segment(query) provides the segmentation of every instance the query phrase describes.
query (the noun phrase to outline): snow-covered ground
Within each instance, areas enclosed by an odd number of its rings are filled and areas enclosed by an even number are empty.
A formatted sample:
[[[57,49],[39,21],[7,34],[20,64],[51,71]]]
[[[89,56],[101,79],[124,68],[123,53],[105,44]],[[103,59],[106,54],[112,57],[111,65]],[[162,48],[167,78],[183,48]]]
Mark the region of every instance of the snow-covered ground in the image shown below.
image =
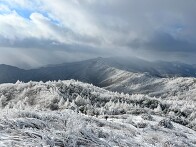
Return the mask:
[[[190,104],[187,99],[174,99],[167,98],[163,99],[141,94],[130,95],[116,92],[111,92],[95,86],[72,80],[67,81],[49,82],[32,82],[26,83],[18,82],[15,84],[4,84],[0,85],[0,106],[1,110],[0,117],[0,146],[15,146],[19,147],[24,146],[78,146],[82,147],[87,146],[97,147],[102,146],[110,147],[117,146],[122,147],[126,146],[163,147],[175,146],[196,147],[196,117],[195,102],[193,99]]]
[[[146,120],[140,117],[142,116],[126,115],[121,115],[109,117],[107,121],[100,115],[98,118],[77,113],[71,110],[53,111],[43,111],[28,109],[24,110],[8,109],[10,110],[1,111],[0,128],[1,128],[0,135],[0,146],[19,146],[17,147],[26,146],[77,146],[102,146],[106,147],[115,146],[136,146],[134,147],[141,146],[151,147],[158,146],[156,147],[165,146],[183,146],[192,147],[196,146],[196,132],[188,128],[172,122],[173,127],[169,128],[162,126],[159,122],[165,119],[161,117],[153,116],[153,120]]]

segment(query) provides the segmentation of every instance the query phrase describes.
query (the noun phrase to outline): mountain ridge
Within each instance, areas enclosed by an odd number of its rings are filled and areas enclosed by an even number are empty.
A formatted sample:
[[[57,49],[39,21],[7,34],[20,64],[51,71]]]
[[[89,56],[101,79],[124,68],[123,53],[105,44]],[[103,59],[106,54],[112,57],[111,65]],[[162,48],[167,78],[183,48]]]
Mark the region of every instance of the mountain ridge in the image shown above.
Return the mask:
[[[155,77],[173,77],[177,76],[188,77],[196,77],[196,68],[194,65],[190,65],[182,63],[172,62],[161,62],[163,61],[155,62],[151,62],[135,58],[128,59],[128,58],[123,59],[118,57],[104,58],[99,57],[99,58],[92,59],[81,61],[66,63],[54,65],[45,66],[40,68],[31,69],[27,70],[3,64],[0,65],[0,72],[1,74],[0,79],[0,83],[7,83],[11,82],[11,83],[15,82],[19,80],[27,82],[31,80],[35,81],[39,81],[58,80],[77,79],[86,82],[92,83],[95,85],[99,85],[99,83],[95,83],[98,81],[93,81],[97,76],[91,76],[98,70],[95,68],[100,68],[104,71],[107,68],[113,68],[122,70],[135,73],[142,73],[146,72]],[[3,79],[8,75],[10,75],[12,80],[9,80],[9,78]],[[18,74],[14,75],[13,71]],[[97,73],[96,74],[100,73],[100,71]],[[93,74],[91,75],[90,71]],[[81,74],[77,73],[80,72]]]

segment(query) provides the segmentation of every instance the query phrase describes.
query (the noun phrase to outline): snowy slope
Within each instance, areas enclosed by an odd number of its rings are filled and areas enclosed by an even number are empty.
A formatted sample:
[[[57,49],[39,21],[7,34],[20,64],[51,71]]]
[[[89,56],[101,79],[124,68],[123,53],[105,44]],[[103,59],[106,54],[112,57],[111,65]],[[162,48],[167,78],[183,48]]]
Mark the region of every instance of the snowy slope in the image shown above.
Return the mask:
[[[196,70],[195,65],[191,65],[178,62],[173,62],[155,61],[151,61],[153,62],[148,61],[133,57],[112,57],[108,58],[102,58],[98,59],[100,60],[109,66],[112,67],[123,70],[136,73],[141,73],[148,72],[150,75],[160,77],[172,77],[176,76],[181,77],[179,76],[186,77],[196,77]]]
[[[100,83],[100,86],[108,90],[122,92],[132,94],[147,94],[153,97],[153,96],[165,98],[174,97],[178,99],[183,99],[185,98],[190,100],[188,96],[192,96],[191,100],[194,100],[196,87],[196,78],[187,77],[183,77],[163,78],[151,76],[149,73],[138,73],[128,72],[126,71],[113,68],[113,74],[106,79]]]
[[[139,94],[130,95],[116,92],[112,92],[87,84],[73,80],[68,81],[48,82],[32,82],[26,83],[18,82],[15,84],[0,84],[0,106],[1,110],[0,119],[0,146],[86,146],[143,146],[147,147],[152,146],[196,146],[196,119],[195,101],[189,103],[187,98],[180,101],[187,105],[177,103],[169,98],[153,98],[147,95]]]

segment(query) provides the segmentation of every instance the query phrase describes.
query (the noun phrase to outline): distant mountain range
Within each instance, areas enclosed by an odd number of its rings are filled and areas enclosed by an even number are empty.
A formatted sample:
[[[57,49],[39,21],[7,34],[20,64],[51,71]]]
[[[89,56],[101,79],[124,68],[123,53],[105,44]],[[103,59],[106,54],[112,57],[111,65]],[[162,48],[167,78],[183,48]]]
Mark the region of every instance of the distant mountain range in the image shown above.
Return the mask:
[[[110,77],[115,75],[115,73],[119,70],[127,72],[136,73],[145,73],[151,76],[156,77],[180,77],[178,76],[187,77],[196,77],[196,65],[191,65],[175,62],[160,62],[162,61],[155,62],[151,62],[143,60],[136,58],[125,58],[125,59],[117,57],[111,58],[99,58],[93,59],[77,62],[60,64],[56,65],[52,65],[40,68],[34,69],[26,70],[11,66],[7,65],[0,65],[0,83],[14,83],[18,80],[26,82],[31,81],[29,80],[36,81],[61,80],[74,79],[79,80],[85,82],[91,83],[98,86],[102,86],[103,82]]]

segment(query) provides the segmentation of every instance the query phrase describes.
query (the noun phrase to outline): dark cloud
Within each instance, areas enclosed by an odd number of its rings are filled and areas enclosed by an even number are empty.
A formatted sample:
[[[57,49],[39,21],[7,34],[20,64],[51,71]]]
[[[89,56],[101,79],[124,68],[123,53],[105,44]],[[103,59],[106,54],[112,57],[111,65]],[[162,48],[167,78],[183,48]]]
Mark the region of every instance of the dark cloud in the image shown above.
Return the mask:
[[[163,53],[161,52],[176,53],[174,52],[188,53],[192,54],[192,53],[196,52],[196,44],[188,41],[187,40],[183,40],[176,38],[170,34],[162,32],[157,32],[159,33],[156,33],[152,36],[147,39],[149,40],[138,40],[140,39],[133,40],[129,42],[126,44],[129,48],[137,50],[144,50],[152,52],[158,52]]]
[[[154,35],[153,38],[149,38],[152,39],[148,42],[143,44],[143,47],[146,47],[148,49],[158,51],[171,53],[180,52],[190,52],[190,54],[196,52],[196,44],[186,41],[188,40],[183,40],[176,38],[174,38],[171,34],[165,33],[158,33]]]

